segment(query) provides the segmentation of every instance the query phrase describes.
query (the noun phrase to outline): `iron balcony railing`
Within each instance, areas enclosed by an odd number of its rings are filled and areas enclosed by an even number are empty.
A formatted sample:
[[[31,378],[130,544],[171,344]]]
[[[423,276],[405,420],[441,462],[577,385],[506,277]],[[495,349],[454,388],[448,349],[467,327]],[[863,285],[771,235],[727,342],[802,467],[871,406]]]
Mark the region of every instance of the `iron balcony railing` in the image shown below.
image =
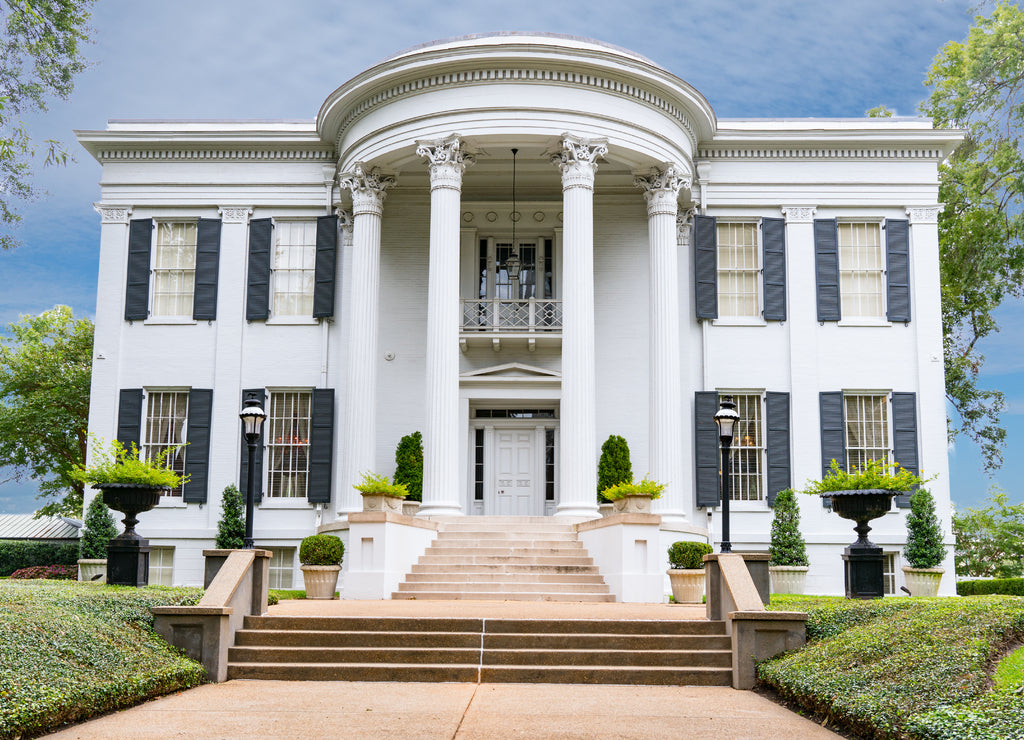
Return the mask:
[[[462,331],[467,332],[560,332],[562,327],[562,302],[558,300],[533,298],[516,300],[515,299],[462,299]]]

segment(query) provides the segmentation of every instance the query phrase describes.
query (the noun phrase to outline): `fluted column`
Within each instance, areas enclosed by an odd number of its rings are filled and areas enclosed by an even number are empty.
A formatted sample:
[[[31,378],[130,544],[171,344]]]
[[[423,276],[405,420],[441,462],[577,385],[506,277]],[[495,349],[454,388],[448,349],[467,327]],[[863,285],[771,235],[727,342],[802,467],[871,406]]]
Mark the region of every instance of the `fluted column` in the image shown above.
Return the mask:
[[[595,364],[593,251],[593,194],[597,157],[607,154],[607,144],[602,140],[589,140],[564,133],[561,150],[552,157],[552,161],[561,171],[563,190],[563,274],[562,281],[563,309],[560,485],[560,498],[555,515],[591,518],[597,516],[596,372]]]
[[[431,190],[427,322],[424,459],[422,499],[420,516],[464,514],[459,497],[459,297],[460,207],[462,177],[465,167],[473,163],[473,157],[462,152],[458,134],[444,139],[418,142],[417,155],[427,158],[430,174]]]
[[[376,470],[376,405],[380,247],[382,207],[387,188],[394,184],[394,178],[382,175],[376,168],[366,171],[361,164],[356,164],[353,171],[341,177],[340,186],[351,191],[353,220],[352,233],[351,329],[349,345],[346,352],[346,369],[345,416],[341,490],[338,499],[339,515],[362,510],[361,499],[352,487],[359,479],[361,473]]]
[[[649,467],[652,478],[667,485],[662,499],[655,500],[653,510],[664,518],[676,521],[685,521],[685,480],[682,463],[683,437],[683,414],[680,358],[679,283],[676,218],[678,213],[677,197],[680,189],[690,183],[675,165],[668,164],[662,169],[655,169],[649,175],[637,176],[634,181],[636,186],[642,189],[647,203],[650,260],[649,332]]]

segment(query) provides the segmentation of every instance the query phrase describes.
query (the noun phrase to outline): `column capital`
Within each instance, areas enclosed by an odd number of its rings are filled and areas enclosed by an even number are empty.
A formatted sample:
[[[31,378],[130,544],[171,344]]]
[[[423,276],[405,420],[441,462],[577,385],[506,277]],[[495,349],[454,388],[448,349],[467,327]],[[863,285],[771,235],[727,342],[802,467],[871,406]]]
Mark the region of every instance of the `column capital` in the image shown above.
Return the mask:
[[[218,210],[224,224],[246,224],[253,211],[252,207],[237,207],[233,206],[229,207],[219,207]]]
[[[782,206],[780,210],[784,216],[787,223],[812,223],[816,210],[816,206]]]
[[[93,203],[94,210],[101,216],[101,224],[118,224],[127,225],[132,211],[132,206],[120,205],[110,205],[102,203]]]
[[[560,150],[551,155],[551,163],[561,170],[563,190],[580,187],[592,190],[597,166],[596,159],[607,154],[608,148],[606,139],[589,139],[563,132]]]
[[[351,246],[353,243],[353,237],[354,221],[352,211],[336,205],[334,210],[338,218],[338,224],[341,231],[342,241],[342,246]]]
[[[395,177],[383,174],[376,166],[365,171],[363,164],[357,162],[351,171],[340,176],[340,188],[351,190],[353,203],[353,215],[373,214],[378,216],[382,215],[382,205],[386,195],[386,189],[395,184]]]
[[[460,134],[454,134],[442,139],[417,141],[416,155],[427,158],[431,180],[431,188],[446,188],[460,191],[464,169],[475,163],[475,157],[470,153],[462,151]]]
[[[677,246],[682,247],[689,247],[692,230],[693,217],[695,214],[695,208],[690,208],[684,211],[677,212],[676,217],[676,230]]]
[[[939,215],[941,208],[937,206],[932,206],[928,207],[908,207],[905,209],[911,224],[937,224]]]
[[[678,211],[678,204],[677,200],[680,189],[689,187],[691,183],[691,178],[682,174],[681,169],[676,164],[667,163],[661,168],[652,168],[648,174],[634,175],[634,186],[641,189],[647,202],[648,216],[663,215],[675,216]]]

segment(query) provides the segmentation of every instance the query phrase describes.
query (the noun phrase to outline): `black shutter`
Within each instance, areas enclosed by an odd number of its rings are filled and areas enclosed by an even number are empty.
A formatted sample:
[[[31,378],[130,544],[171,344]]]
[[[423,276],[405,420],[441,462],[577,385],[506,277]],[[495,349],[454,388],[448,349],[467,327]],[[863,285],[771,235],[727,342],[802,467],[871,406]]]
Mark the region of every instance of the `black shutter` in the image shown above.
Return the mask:
[[[785,392],[766,392],[766,427],[767,503],[773,507],[777,492],[791,487],[790,448],[790,394]]]
[[[193,320],[216,320],[220,245],[221,237],[221,220],[199,218],[197,226],[197,237],[195,274]]]
[[[133,443],[136,447],[141,448],[141,433],[143,398],[143,389],[122,389],[119,395],[117,439],[124,447],[130,451]]]
[[[696,391],[694,409],[695,419],[695,436],[696,502],[697,507],[716,507],[720,505],[721,497],[719,468],[720,456],[720,444],[718,428],[713,418],[719,408],[718,391]]]
[[[183,485],[183,500],[187,503],[206,503],[208,491],[208,477],[210,442],[210,432],[212,409],[212,389],[190,389],[188,398],[187,445],[185,449],[185,473],[190,479]]]
[[[886,220],[885,226],[886,236],[887,292],[887,319],[893,322],[909,322],[911,318],[910,293],[909,238],[909,222],[905,220]]]
[[[269,425],[265,422],[263,428],[263,433],[256,446],[254,501],[258,503],[262,500],[263,493],[262,488],[263,478],[262,474],[264,441],[269,431]],[[239,480],[239,489],[244,500],[246,496],[248,480],[248,446],[245,440],[244,425],[240,423],[241,447],[241,462]],[[266,409],[266,397],[265,388],[243,390],[242,396],[243,402],[252,394],[260,405],[269,414],[269,409]]]
[[[332,468],[334,441],[333,427],[334,421],[334,389],[313,389],[310,441],[310,466],[307,498],[310,503],[331,503]]]
[[[249,248],[246,311],[246,318],[249,321],[269,319],[269,306],[271,259],[272,219],[266,218],[249,220]]]
[[[920,467],[918,453],[916,402],[916,393],[910,392],[892,392],[893,449],[895,462],[915,474],[920,474]],[[896,496],[896,505],[901,508],[909,508],[911,491]]]
[[[714,319],[718,317],[717,289],[717,247],[716,218],[698,215],[694,217],[693,235],[695,255],[694,260],[696,317]]]
[[[841,317],[838,258],[838,227],[836,219],[815,219],[813,227],[815,254],[817,300],[817,321],[839,321]]]
[[[822,478],[826,476],[831,468],[831,461],[835,459],[841,469],[846,470],[846,437],[844,403],[843,392],[819,392],[819,399],[821,446]],[[822,496],[822,502],[824,506],[831,507],[831,497]]]
[[[765,320],[786,321],[786,267],[785,244],[785,220],[780,218],[762,218],[764,313]]]
[[[125,313],[124,318],[129,321],[148,319],[149,311],[150,254],[152,241],[153,219],[132,219],[129,226],[129,234]]]
[[[335,290],[335,279],[337,255],[338,219],[334,214],[317,218],[314,298],[313,303],[313,318],[334,316]]]

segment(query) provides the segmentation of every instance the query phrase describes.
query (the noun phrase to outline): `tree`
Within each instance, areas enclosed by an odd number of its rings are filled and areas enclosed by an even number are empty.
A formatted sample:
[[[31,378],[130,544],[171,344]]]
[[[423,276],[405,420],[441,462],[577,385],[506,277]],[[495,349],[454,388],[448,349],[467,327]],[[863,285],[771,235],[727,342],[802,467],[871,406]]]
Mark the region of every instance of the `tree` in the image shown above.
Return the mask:
[[[945,548],[940,523],[936,516],[934,498],[925,488],[919,488],[910,497],[910,512],[907,517],[906,522],[908,533],[907,541],[902,554],[912,568],[936,568],[945,558]]]
[[[772,523],[769,551],[771,566],[808,566],[805,541],[800,532],[800,512],[795,493],[792,489],[785,489],[778,493],[773,504],[774,516]]]
[[[0,41],[0,172],[0,225],[9,228],[17,224],[20,218],[12,201],[31,199],[38,194],[30,180],[36,147],[22,118],[26,113],[46,111],[49,98],[67,99],[73,89],[75,76],[87,66],[81,50],[87,40],[87,25],[94,0],[3,0],[0,10],[3,16],[4,34]],[[45,165],[66,163],[69,155],[63,144],[54,140],[46,140]],[[0,248],[17,247],[17,241],[10,233],[1,233]]]
[[[612,434],[602,445],[598,468],[598,500],[603,503],[607,501],[602,494],[607,488],[622,483],[630,483],[633,479],[629,448],[625,438]]]
[[[948,42],[935,59],[925,81],[933,90],[921,109],[939,127],[957,127],[967,132],[964,142],[940,169],[939,201],[944,204],[939,218],[946,394],[960,421],[950,424],[951,438],[962,432],[981,446],[988,472],[1000,467],[1006,435],[999,416],[1006,406],[1002,392],[979,387],[979,374],[985,358],[978,350],[979,342],[999,329],[993,313],[1006,298],[1024,296],[1024,153],[1021,134],[1024,121],[1024,11],[1014,3],[1000,2],[990,17],[977,17],[964,42]]]
[[[73,468],[85,462],[94,326],[88,319],[75,319],[69,307],[58,306],[37,316],[23,316],[20,321],[9,325],[9,335],[0,335],[0,465],[13,469],[12,480],[33,479],[40,481],[38,499],[51,499],[39,511],[43,514],[60,514],[81,517],[84,485],[72,477]]]
[[[244,517],[242,495],[235,485],[228,485],[223,491],[221,512],[215,546],[219,549],[241,549],[244,545],[245,522]]]
[[[988,505],[982,508],[969,508],[953,517],[953,531],[955,538],[955,559],[957,573],[962,576],[1006,578],[1024,577],[1024,504],[1009,504],[1005,492],[993,486]]]
[[[396,468],[393,478],[394,484],[404,484],[409,492],[406,501],[422,501],[423,465],[424,456],[421,432],[417,431],[411,434],[403,436],[397,446],[395,456]]]
[[[92,499],[86,513],[84,521],[84,530],[79,545],[79,557],[83,559],[107,559],[107,546],[110,540],[117,536],[118,532],[114,518],[102,498],[102,493]]]

